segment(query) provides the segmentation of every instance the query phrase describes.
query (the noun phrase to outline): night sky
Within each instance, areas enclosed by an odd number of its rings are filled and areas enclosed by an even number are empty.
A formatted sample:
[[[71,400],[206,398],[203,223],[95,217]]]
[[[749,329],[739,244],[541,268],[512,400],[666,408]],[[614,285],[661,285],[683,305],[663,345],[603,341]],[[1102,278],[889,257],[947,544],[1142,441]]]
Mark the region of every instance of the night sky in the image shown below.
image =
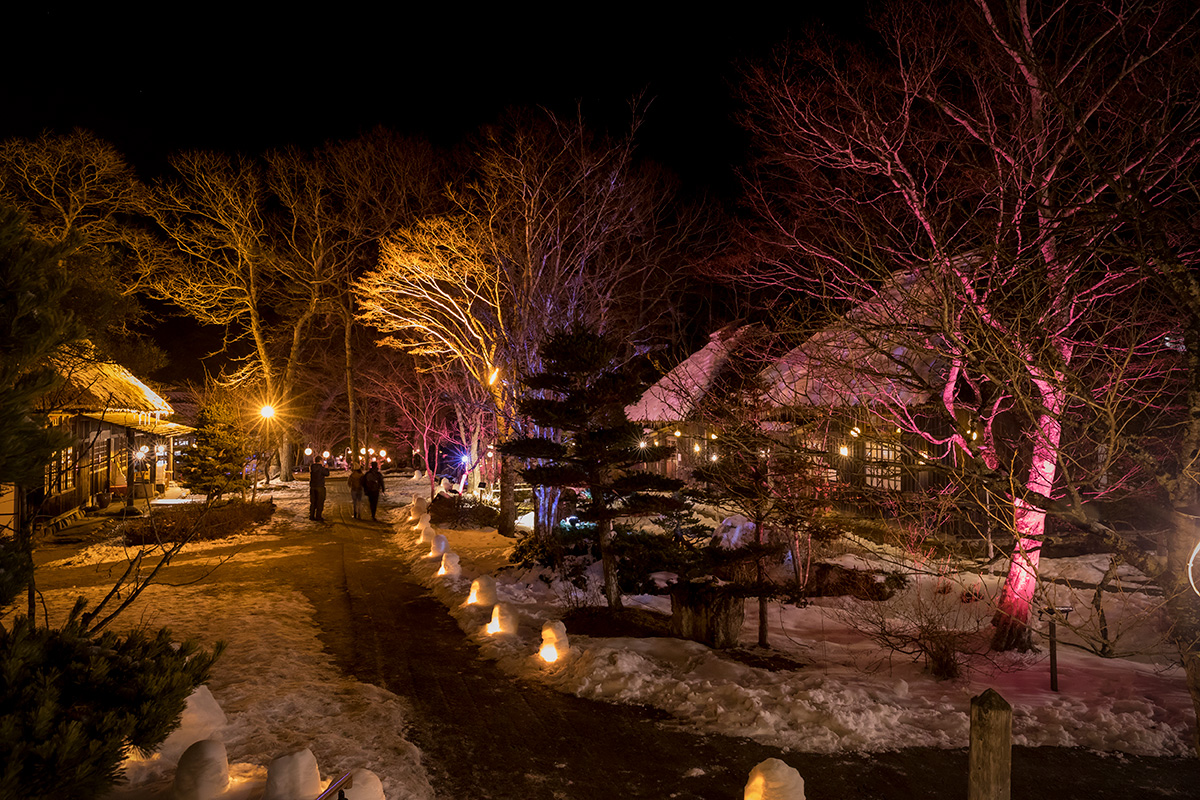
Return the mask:
[[[44,128],[63,131],[82,126],[115,143],[148,178],[163,168],[167,152],[192,147],[259,152],[282,144],[315,145],[329,139],[348,138],[379,124],[447,146],[458,142],[511,106],[540,106],[570,114],[581,101],[585,118],[598,126],[622,124],[631,98],[642,94],[651,101],[643,132],[643,152],[678,172],[690,186],[731,189],[730,164],[739,157],[740,137],[731,118],[730,86],[738,60],[766,55],[774,45],[816,23],[851,32],[862,18],[860,0],[833,4],[800,0],[781,13],[739,4],[705,16],[693,4],[647,14],[598,5],[563,6],[541,13],[515,6],[479,18],[467,5],[445,4],[445,13],[392,11],[375,14],[330,11],[338,5],[324,5],[320,14],[301,15],[296,5],[275,16],[258,13],[221,14],[206,7],[175,6],[163,17],[63,10],[24,12],[8,30],[13,39],[40,45],[36,52],[9,49],[1,56],[8,76],[0,82],[0,136],[35,135]]]
[[[766,56],[775,46],[817,24],[852,37],[862,28],[862,0],[832,4],[801,0],[783,11],[766,12],[749,4],[703,16],[693,4],[671,11],[627,13],[609,6],[565,6],[547,14],[512,6],[480,18],[466,5],[446,4],[444,13],[330,11],[302,16],[295,5],[273,17],[261,12],[220,13],[208,7],[174,6],[160,16],[57,9],[17,12],[8,26],[11,39],[26,44],[0,52],[0,137],[34,136],[47,129],[61,133],[80,126],[113,143],[148,180],[163,172],[170,152],[194,147],[257,154],[283,145],[315,146],[381,125],[449,147],[463,142],[510,106],[539,106],[570,115],[580,106],[589,125],[621,131],[628,124],[630,101],[639,96],[649,103],[641,133],[641,152],[679,174],[688,190],[728,200],[737,193],[734,166],[742,156],[742,138],[733,119],[732,88],[740,61]],[[175,368],[153,377],[167,381],[193,378],[200,348],[219,348],[220,336],[176,320],[166,330],[188,329],[186,336],[158,336]]]

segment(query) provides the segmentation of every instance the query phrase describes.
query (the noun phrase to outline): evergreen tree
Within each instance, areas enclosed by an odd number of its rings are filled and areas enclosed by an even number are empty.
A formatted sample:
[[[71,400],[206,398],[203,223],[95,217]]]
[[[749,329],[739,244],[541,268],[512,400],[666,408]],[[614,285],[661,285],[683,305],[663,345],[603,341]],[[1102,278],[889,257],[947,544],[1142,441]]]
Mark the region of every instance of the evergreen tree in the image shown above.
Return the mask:
[[[250,482],[244,471],[254,452],[253,443],[240,424],[239,411],[231,399],[215,392],[211,392],[202,402],[198,416],[195,446],[182,455],[178,468],[181,482],[193,491],[205,494],[210,502],[230,492],[243,492]]]
[[[518,403],[519,412],[541,429],[551,432],[548,436],[520,438],[501,445],[501,452],[536,463],[521,472],[526,481],[535,487],[581,490],[576,514],[581,522],[593,527],[603,566],[605,597],[610,608],[621,609],[617,558],[614,546],[614,520],[626,517],[654,516],[677,511],[684,503],[670,494],[682,488],[681,482],[638,469],[641,465],[669,457],[672,448],[645,446],[640,427],[627,420],[623,409],[639,397],[645,385],[641,363],[622,362],[620,349],[616,341],[577,326],[552,335],[539,350],[544,370],[523,380],[528,392]]]
[[[206,679],[217,653],[199,653],[191,643],[176,648],[165,630],[152,638],[142,635],[88,634],[80,623],[79,605],[63,629],[37,628],[31,615],[18,617],[9,628],[0,624],[0,796],[40,800],[99,796],[115,784],[126,748],[154,749],[178,726],[188,695]],[[68,441],[64,433],[33,412],[36,401],[59,380],[48,364],[54,352],[80,338],[80,327],[62,302],[73,284],[63,264],[73,247],[41,244],[29,234],[19,213],[0,208],[0,357],[0,482],[23,501],[27,492],[41,485],[45,464]],[[0,535],[0,608],[7,606],[27,585],[32,595],[32,539],[29,515],[21,513],[25,502],[17,502],[17,536]]]
[[[0,208],[0,324],[4,327],[0,340],[0,483],[34,487],[42,482],[44,466],[64,441],[62,434],[46,425],[46,420],[32,412],[37,399],[54,386],[58,378],[49,365],[49,357],[62,346],[79,338],[80,329],[71,313],[63,310],[62,302],[72,286],[60,264],[74,248],[66,244],[50,246],[39,243],[28,232],[21,216],[14,210]]]
[[[176,644],[166,629],[150,636],[142,633],[87,635],[78,621],[79,607],[62,629],[37,628],[27,616],[18,618],[10,631],[0,632],[0,797],[33,800],[99,797],[116,784],[127,747],[145,752],[155,750],[179,724],[188,696],[206,680],[222,646],[211,652],[197,650],[195,643]]]

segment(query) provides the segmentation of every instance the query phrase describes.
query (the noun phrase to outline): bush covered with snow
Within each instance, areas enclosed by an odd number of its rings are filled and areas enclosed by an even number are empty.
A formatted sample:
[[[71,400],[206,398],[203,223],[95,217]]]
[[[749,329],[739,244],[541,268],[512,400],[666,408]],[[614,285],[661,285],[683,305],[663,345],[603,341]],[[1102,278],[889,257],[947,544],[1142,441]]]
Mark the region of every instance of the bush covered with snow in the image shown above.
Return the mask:
[[[127,545],[139,546],[186,540],[207,540],[228,537],[250,530],[270,518],[276,508],[271,501],[250,502],[234,499],[210,504],[190,503],[155,508],[149,516],[128,519],[122,526],[121,533]]]

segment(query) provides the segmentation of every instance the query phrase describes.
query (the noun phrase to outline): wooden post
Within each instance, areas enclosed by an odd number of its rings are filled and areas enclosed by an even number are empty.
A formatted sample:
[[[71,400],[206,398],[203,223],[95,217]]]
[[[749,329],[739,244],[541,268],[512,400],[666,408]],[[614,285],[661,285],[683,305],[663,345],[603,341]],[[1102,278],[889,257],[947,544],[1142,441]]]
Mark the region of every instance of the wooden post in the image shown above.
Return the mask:
[[[1058,692],[1057,655],[1056,628],[1055,620],[1052,616],[1049,622],[1049,655],[1050,677],[1050,687],[1052,691]]]
[[[988,689],[980,695],[972,698],[970,712],[969,780],[968,800],[1010,800],[1012,740],[1011,736],[1012,708],[994,689]]]

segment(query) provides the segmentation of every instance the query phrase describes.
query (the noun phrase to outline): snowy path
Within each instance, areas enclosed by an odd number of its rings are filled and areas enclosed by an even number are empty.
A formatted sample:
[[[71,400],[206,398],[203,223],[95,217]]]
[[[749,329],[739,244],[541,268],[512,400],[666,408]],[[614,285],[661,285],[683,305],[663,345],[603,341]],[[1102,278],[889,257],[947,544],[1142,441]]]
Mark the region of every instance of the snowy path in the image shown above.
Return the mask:
[[[812,800],[961,798],[966,784],[966,751],[927,748],[859,755],[787,752],[745,739],[685,731],[656,711],[583,699],[515,680],[481,657],[443,605],[420,586],[389,539],[388,526],[351,519],[345,482],[331,479],[325,525],[308,522],[294,499],[282,504],[268,536],[240,546],[238,557],[206,576],[212,560],[233,546],[180,560],[166,580],[201,583],[182,589],[162,589],[150,603],[161,614],[171,608],[176,633],[237,638],[229,626],[245,627],[256,618],[297,631],[297,635],[263,634],[241,662],[232,651],[218,664],[213,694],[237,699],[226,708],[235,722],[240,760],[263,764],[281,752],[247,752],[256,740],[271,749],[268,734],[284,729],[287,746],[312,746],[325,770],[348,765],[352,749],[335,737],[354,739],[356,757],[383,777],[391,800],[509,798],[592,800],[619,798],[740,798],[749,769],[767,757],[781,757],[801,772]],[[1194,797],[1200,782],[1200,761],[1165,758],[1105,757],[1088,751],[1041,747],[1015,749],[1013,797],[1093,800]],[[101,587],[109,567],[50,568],[39,573],[42,587],[62,592],[64,600],[89,581]],[[323,685],[307,685],[291,662],[328,658],[331,668],[356,679],[340,690],[352,700],[331,699]],[[252,683],[259,672],[287,675],[286,681]],[[306,651],[306,635],[319,645],[315,656]],[[274,709],[257,715],[258,702],[275,704]],[[276,608],[274,597],[301,599]],[[159,798],[160,792],[125,797]]]
[[[544,798],[580,800],[622,798],[740,798],[749,769],[767,757],[783,758],[802,772],[810,798],[960,798],[967,782],[965,751],[925,749],[855,756],[789,753],[742,738],[700,735],[675,727],[658,712],[633,706],[602,703],[553,692],[539,685],[518,682],[481,658],[443,606],[412,580],[407,567],[382,545],[382,527],[351,520],[345,487],[337,483],[330,492],[332,526],[322,559],[310,561],[301,587],[318,611],[317,621],[337,663],[358,679],[387,689],[410,702],[408,738],[422,750],[424,766],[440,796],[451,798]],[[1108,758],[1085,751],[1056,748],[1018,748],[1015,754],[1014,798],[1054,795],[1060,798],[1192,797],[1200,775],[1200,764],[1169,759]]]

